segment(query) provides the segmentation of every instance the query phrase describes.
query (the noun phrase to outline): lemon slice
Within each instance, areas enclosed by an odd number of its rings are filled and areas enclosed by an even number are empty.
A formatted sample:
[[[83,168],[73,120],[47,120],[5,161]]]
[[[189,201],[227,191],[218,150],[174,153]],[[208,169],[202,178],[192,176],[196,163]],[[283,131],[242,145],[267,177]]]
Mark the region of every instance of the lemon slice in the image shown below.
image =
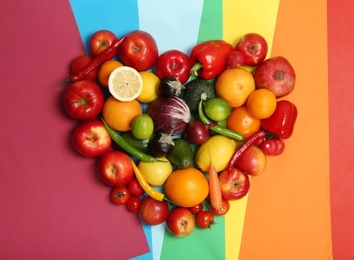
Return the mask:
[[[142,78],[138,71],[131,67],[126,66],[122,66],[113,70],[110,75],[108,81],[108,88],[113,97],[120,101],[131,101],[137,98],[140,94],[142,92],[143,84]]]

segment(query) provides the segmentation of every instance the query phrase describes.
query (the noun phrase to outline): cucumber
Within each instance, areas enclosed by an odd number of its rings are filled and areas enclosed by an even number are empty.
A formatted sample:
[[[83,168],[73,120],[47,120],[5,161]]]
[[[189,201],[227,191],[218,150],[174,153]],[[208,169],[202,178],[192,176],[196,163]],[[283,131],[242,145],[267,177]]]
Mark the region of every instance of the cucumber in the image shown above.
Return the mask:
[[[171,152],[167,155],[167,159],[173,164],[181,168],[188,168],[193,166],[194,154],[191,146],[187,141],[182,138],[177,138],[173,139],[174,143],[174,147],[173,147]]]
[[[206,95],[206,100],[210,99],[211,98],[216,97],[215,89],[213,84],[206,80],[198,78],[197,78],[190,81],[186,84],[185,83],[185,87],[182,92],[182,97],[186,102],[192,114],[193,113],[197,113],[198,109],[198,105],[201,98],[201,94],[205,93]]]

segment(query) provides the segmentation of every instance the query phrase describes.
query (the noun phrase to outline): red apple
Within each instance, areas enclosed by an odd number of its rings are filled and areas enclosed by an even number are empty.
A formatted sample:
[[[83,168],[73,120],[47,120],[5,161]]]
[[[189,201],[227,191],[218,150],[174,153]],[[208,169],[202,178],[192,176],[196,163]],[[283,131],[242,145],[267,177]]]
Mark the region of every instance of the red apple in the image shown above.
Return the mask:
[[[266,157],[262,150],[258,147],[254,145],[250,147],[249,147],[238,159],[236,163],[236,167],[244,171],[248,174],[255,176],[259,175],[264,171],[266,164]]]
[[[140,30],[136,30],[127,34],[126,37],[121,44],[118,50],[119,57],[124,65],[132,67],[139,71],[144,71],[148,70],[153,67],[157,60],[158,56],[158,48],[154,38],[148,33],[144,31]]]
[[[113,42],[117,39],[116,35],[112,32],[108,30],[100,30],[96,32],[91,36],[89,43],[90,52],[93,57],[95,56],[104,50],[108,47],[112,45]],[[111,58],[112,59],[115,55],[113,54]]]
[[[244,172],[239,169],[235,168],[233,168],[231,172],[227,172],[229,171],[227,169],[221,172],[219,176],[219,180],[223,198],[227,199],[228,200],[237,200],[242,198],[247,195],[248,192],[250,187],[250,181],[248,175]]]
[[[82,80],[74,83],[69,86],[66,90],[63,97],[64,103],[64,109],[72,118],[80,120],[90,120],[95,118],[99,115],[103,108],[104,102],[104,95],[102,90],[98,84],[91,80]]]
[[[134,172],[131,160],[129,156],[125,153],[117,150],[110,150],[103,154],[100,158],[98,162],[98,173],[102,181],[108,185],[113,186],[124,186],[128,184],[132,180],[134,176]]]
[[[143,221],[147,224],[152,226],[157,225],[162,223],[166,220],[169,213],[169,208],[168,204],[166,200],[160,201],[156,200],[149,196],[147,196],[141,201],[140,208],[140,216]]]
[[[194,216],[189,209],[181,207],[177,207],[170,211],[166,220],[166,225],[167,229],[171,232],[171,234],[177,237],[182,237],[190,235],[194,230],[195,226],[195,221]]]
[[[230,68],[237,68],[244,64],[244,57],[242,53],[238,51],[232,51],[234,52],[230,52],[226,57],[226,65]]]
[[[178,50],[169,50],[164,53],[158,57],[155,68],[157,76],[162,80],[168,77],[173,77],[179,80],[181,84],[185,84],[189,80],[190,76],[190,70],[192,66],[191,62],[188,56],[184,53]]]
[[[71,74],[74,75],[78,73],[79,71],[80,70],[90,62],[91,62],[92,58],[91,56],[86,55],[82,55],[78,57],[77,57],[72,61],[71,66]],[[83,79],[90,80],[95,80],[98,74],[99,69],[98,67],[94,69],[90,72],[91,73],[86,74]]]
[[[242,53],[244,57],[244,64],[250,66],[255,66],[263,62],[266,57],[268,50],[268,45],[264,37],[259,34],[255,33],[248,33],[243,36],[238,42],[235,47],[235,51],[238,51]]]
[[[105,127],[100,120],[93,120],[89,121],[85,121],[81,123],[74,130],[72,137],[73,145],[76,150],[81,154],[87,157],[96,157],[101,155],[107,152],[111,146],[112,140]]]
[[[277,98],[285,96],[291,93],[295,86],[296,77],[295,70],[287,59],[281,56],[276,57],[272,58],[266,60],[255,69],[254,74],[255,83],[257,88],[265,88],[270,90],[274,93]]]

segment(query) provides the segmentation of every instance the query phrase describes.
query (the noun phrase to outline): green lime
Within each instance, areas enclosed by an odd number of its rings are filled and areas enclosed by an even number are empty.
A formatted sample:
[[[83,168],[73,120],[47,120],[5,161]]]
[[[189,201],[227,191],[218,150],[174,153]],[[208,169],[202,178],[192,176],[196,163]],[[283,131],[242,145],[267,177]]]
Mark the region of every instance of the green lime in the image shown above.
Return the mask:
[[[154,129],[154,124],[152,119],[149,115],[145,114],[140,114],[142,115],[137,115],[133,120],[131,126],[131,132],[134,137],[142,140],[150,138],[153,133]]]
[[[218,97],[213,97],[215,98],[211,98],[204,103],[203,105],[205,114],[212,120],[215,121],[222,121],[226,119],[227,119],[231,112],[231,108],[227,101],[223,99]]]

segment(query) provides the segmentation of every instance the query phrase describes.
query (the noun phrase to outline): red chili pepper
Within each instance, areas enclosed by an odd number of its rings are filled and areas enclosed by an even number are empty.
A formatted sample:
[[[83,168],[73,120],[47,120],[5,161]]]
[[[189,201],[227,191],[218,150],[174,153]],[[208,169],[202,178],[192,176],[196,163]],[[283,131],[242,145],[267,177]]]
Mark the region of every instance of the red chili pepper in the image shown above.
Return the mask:
[[[192,50],[190,55],[190,59],[193,65],[190,71],[191,76],[197,76],[203,79],[208,80],[213,78],[220,74],[226,67],[226,56],[234,50],[232,45],[223,40],[212,40],[210,41],[206,41],[196,45]]]
[[[71,75],[72,76],[68,79],[64,80],[63,82],[71,81],[72,82],[76,82],[83,79],[89,73],[98,67],[105,61],[112,59],[116,54],[118,48],[125,38],[125,36],[113,42],[111,46],[108,47],[103,51],[96,56],[86,65],[75,74]],[[61,83],[60,83],[58,88],[60,87]]]
[[[266,131],[271,133],[281,138],[286,139],[292,135],[295,123],[297,116],[297,110],[296,105],[291,102],[286,100],[282,100],[277,102],[276,108],[273,114],[268,118],[262,120],[261,124],[261,128]]]
[[[229,162],[228,167],[228,172],[231,172],[235,165],[239,157],[250,147],[254,144],[260,139],[264,139],[266,136],[266,132],[261,130],[259,130],[246,139],[235,152]]]

